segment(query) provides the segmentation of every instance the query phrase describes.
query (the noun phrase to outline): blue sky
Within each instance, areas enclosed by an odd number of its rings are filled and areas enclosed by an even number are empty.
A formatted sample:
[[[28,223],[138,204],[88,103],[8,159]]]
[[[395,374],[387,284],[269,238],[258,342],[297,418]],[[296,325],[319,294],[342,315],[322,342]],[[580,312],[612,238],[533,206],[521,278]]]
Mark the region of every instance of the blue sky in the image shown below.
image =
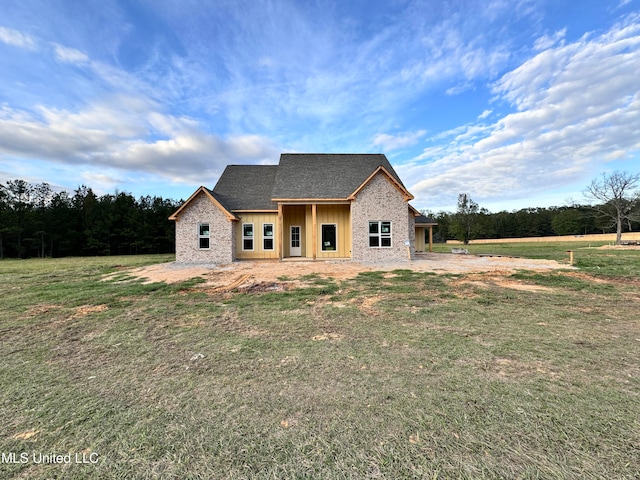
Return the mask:
[[[640,0],[521,0],[443,1],[207,0],[71,1],[3,0],[0,34],[0,182],[18,178],[71,191],[84,183],[100,194],[120,191],[178,199],[188,197],[199,185],[213,186],[226,164],[274,164],[282,152],[384,152],[415,197],[414,207],[436,211],[454,209],[458,193],[465,192],[489,211],[560,205],[582,198],[581,189],[602,172],[618,170],[640,173]]]

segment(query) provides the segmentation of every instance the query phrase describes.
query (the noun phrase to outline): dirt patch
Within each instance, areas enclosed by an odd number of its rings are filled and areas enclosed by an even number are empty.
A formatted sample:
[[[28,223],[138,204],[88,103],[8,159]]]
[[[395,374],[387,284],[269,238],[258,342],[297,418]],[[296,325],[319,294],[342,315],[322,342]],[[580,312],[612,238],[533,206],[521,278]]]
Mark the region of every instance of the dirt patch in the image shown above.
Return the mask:
[[[640,245],[604,245],[596,248],[604,250],[640,250]]]
[[[237,312],[229,311],[224,311],[223,313],[210,320],[210,324],[216,328],[229,333],[234,333],[248,337],[260,337],[265,338],[269,336],[270,332],[266,330],[257,328],[245,322]]]
[[[16,434],[11,437],[12,439],[23,440],[28,440],[30,439],[35,440],[35,436],[39,433],[39,430],[30,430]]]
[[[278,291],[283,291],[287,289],[286,284],[275,282],[258,282],[246,286],[238,290],[247,293],[258,293]]]
[[[102,304],[100,305],[89,305],[81,306],[77,307],[75,313],[70,318],[76,318],[85,316],[90,314],[104,311],[108,309],[108,305]]]
[[[361,312],[369,316],[378,316],[382,313],[375,307],[379,302],[385,298],[381,295],[376,295],[372,296],[369,296],[362,298],[357,297],[349,301],[355,304]]]
[[[26,312],[26,316],[31,317],[40,316],[48,313],[54,310],[58,310],[63,306],[55,304],[39,304],[32,307]]]
[[[559,375],[548,363],[540,360],[524,361],[518,359],[500,358],[491,358],[493,359],[482,361],[470,361],[465,359],[461,359],[455,362],[463,366],[471,366],[476,368],[486,376],[491,378],[508,379],[512,378],[516,379],[528,376],[539,375],[553,379],[557,379]]]
[[[268,289],[291,288],[302,286],[308,281],[305,277],[314,276],[342,280],[356,277],[359,273],[369,271],[382,271],[391,272],[397,269],[408,269],[419,272],[452,273],[456,274],[486,272],[514,273],[518,270],[547,271],[557,269],[567,269],[572,267],[554,261],[503,257],[483,257],[471,255],[462,255],[430,253],[418,255],[416,260],[411,261],[364,264],[356,262],[344,261],[242,261],[221,265],[183,265],[172,262],[127,270],[128,275],[144,279],[145,283],[161,282],[168,283],[178,283],[197,277],[205,281],[196,286],[210,292],[248,289],[254,288],[258,291],[268,291]],[[391,278],[395,275],[389,272],[385,278]]]
[[[334,341],[343,339],[344,336],[341,334],[330,332],[331,333],[326,333],[318,335],[313,336],[312,339],[314,341],[323,341],[332,340]]]
[[[469,285],[484,288],[489,288],[493,286],[521,291],[532,292],[549,292],[554,290],[549,287],[527,283],[517,279],[509,278],[510,272],[502,271],[497,271],[484,274],[470,274],[460,279],[452,281],[450,285],[457,286]]]

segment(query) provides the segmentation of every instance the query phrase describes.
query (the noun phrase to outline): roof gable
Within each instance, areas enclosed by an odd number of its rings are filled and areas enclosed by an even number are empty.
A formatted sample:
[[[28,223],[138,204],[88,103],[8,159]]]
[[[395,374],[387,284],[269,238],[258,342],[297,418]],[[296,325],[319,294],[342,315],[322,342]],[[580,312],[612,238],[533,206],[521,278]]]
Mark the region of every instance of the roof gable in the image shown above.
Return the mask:
[[[381,166],[393,183],[402,188],[406,194],[410,195],[384,154],[282,154],[280,160],[271,196],[272,200],[319,199],[347,199],[371,179]]]
[[[171,216],[170,215],[169,220],[177,220],[182,212],[202,193],[218,208],[224,213],[228,220],[232,221],[234,220],[238,220],[238,217],[232,213],[223,205],[212,191],[201,185]]]
[[[379,173],[385,176],[390,182],[403,196],[406,202],[414,198],[406,189],[402,183],[397,180],[382,166],[380,166],[347,198],[354,199],[363,188]]]

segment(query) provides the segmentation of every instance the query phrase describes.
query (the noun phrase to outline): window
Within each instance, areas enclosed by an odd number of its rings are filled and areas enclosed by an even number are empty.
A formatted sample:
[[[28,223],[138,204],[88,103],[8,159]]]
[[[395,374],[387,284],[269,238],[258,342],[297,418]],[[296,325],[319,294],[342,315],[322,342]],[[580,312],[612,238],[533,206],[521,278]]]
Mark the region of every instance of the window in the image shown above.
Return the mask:
[[[322,251],[336,251],[337,243],[337,233],[336,235],[337,226],[334,224],[321,224],[321,233]]]
[[[263,250],[274,250],[274,233],[273,224],[263,224]]]
[[[253,227],[253,223],[247,223],[242,225],[243,241],[243,250],[254,250]]]
[[[369,221],[369,246],[374,248],[391,247],[391,222],[387,221]]]
[[[198,225],[198,240],[200,249],[206,249],[210,248],[210,231],[208,223],[203,223]]]

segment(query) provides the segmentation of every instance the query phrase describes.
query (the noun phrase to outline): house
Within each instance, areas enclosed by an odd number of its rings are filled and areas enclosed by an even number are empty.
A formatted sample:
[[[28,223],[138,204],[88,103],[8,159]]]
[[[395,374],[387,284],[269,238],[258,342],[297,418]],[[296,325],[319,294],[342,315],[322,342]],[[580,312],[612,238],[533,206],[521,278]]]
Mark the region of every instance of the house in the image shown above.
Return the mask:
[[[282,154],[278,165],[228,165],[213,190],[201,186],[169,219],[176,221],[176,261],[186,263],[224,263],[246,259],[281,259],[293,257],[313,259],[349,259],[366,262],[407,260],[418,249],[425,250],[425,231],[433,225],[407,202],[413,199],[384,154]]]

